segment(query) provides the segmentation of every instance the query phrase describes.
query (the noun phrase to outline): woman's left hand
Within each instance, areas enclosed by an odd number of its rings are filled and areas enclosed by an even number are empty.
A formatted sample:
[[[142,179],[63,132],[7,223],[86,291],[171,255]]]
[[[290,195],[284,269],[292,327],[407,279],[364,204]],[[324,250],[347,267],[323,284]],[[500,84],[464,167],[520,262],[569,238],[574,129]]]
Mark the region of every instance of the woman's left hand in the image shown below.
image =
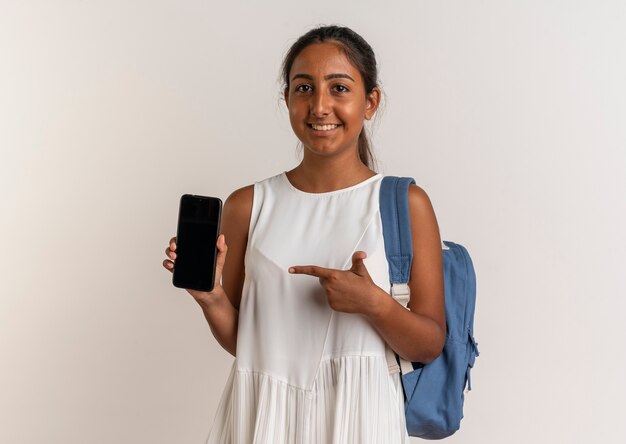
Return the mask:
[[[305,274],[318,277],[320,283],[326,292],[328,303],[332,309],[340,312],[368,314],[374,309],[379,291],[384,291],[373,282],[363,261],[368,255],[362,251],[357,251],[352,256],[352,267],[348,270],[333,269],[310,265],[306,266],[294,266],[289,268],[289,272],[293,274]]]

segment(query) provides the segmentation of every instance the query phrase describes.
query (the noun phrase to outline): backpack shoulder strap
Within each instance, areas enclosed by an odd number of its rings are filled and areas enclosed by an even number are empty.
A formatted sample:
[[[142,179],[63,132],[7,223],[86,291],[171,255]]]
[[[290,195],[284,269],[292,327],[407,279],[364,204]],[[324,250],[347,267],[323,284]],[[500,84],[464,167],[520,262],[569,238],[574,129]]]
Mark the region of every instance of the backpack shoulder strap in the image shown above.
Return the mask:
[[[415,184],[415,179],[407,177],[385,176],[382,180],[380,190],[380,210],[383,228],[384,244],[388,263],[392,296],[405,307],[408,303],[409,299],[408,285],[413,255],[408,198],[408,191],[410,184]]]
[[[387,176],[382,179],[379,199],[385,249],[389,270],[392,297],[406,308],[410,298],[410,289],[408,285],[413,255],[409,208],[408,203],[408,190],[410,185],[415,183],[414,178]],[[401,372],[404,376],[414,370],[411,363],[396,355],[390,347],[386,344],[386,357],[390,373]]]

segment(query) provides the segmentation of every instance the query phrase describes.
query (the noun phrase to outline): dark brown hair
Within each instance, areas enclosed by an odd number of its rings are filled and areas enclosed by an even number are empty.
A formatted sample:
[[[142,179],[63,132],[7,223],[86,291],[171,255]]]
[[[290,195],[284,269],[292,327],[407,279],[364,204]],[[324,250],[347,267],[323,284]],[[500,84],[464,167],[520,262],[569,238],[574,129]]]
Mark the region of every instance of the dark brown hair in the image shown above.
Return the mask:
[[[344,52],[348,59],[360,73],[364,83],[366,96],[378,85],[378,73],[375,55],[370,45],[358,34],[349,28],[331,25],[314,28],[303,35],[290,47],[282,63],[281,74],[283,85],[283,98],[290,87],[289,74],[294,61],[301,51],[311,44],[331,41],[337,44]],[[358,146],[359,157],[366,166],[373,168],[374,159],[371,149],[371,145],[364,126],[359,135]]]

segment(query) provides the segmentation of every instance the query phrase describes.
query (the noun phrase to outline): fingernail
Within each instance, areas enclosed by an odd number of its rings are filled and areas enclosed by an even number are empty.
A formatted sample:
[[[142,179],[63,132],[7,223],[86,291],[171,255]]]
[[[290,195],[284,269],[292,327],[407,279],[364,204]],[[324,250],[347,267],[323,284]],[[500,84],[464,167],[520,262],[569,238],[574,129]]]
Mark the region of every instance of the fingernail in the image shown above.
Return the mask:
[[[295,271],[296,270],[292,267],[291,267],[288,269],[289,273],[294,273]]]

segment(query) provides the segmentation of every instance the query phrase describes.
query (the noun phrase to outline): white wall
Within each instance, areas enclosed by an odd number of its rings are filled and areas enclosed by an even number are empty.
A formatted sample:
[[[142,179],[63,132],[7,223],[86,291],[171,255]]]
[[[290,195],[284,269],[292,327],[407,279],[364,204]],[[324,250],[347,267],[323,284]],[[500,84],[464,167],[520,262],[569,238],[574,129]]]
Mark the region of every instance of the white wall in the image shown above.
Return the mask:
[[[175,234],[178,200],[184,192],[225,197],[233,190],[297,165],[296,140],[279,97],[278,73],[282,55],[297,37],[317,24],[344,24],[361,33],[376,51],[387,101],[374,129],[374,141],[382,173],[414,176],[433,201],[444,239],[460,242],[472,253],[479,283],[475,331],[480,350],[460,432],[449,443],[623,443],[626,394],[623,319],[626,312],[624,274],[626,207],[626,5],[620,1],[326,1],[306,2],[110,1],[5,1],[0,2],[0,271],[0,443],[204,443],[232,358],[216,344],[198,306],[184,290],[176,289],[161,264],[168,239]]]

